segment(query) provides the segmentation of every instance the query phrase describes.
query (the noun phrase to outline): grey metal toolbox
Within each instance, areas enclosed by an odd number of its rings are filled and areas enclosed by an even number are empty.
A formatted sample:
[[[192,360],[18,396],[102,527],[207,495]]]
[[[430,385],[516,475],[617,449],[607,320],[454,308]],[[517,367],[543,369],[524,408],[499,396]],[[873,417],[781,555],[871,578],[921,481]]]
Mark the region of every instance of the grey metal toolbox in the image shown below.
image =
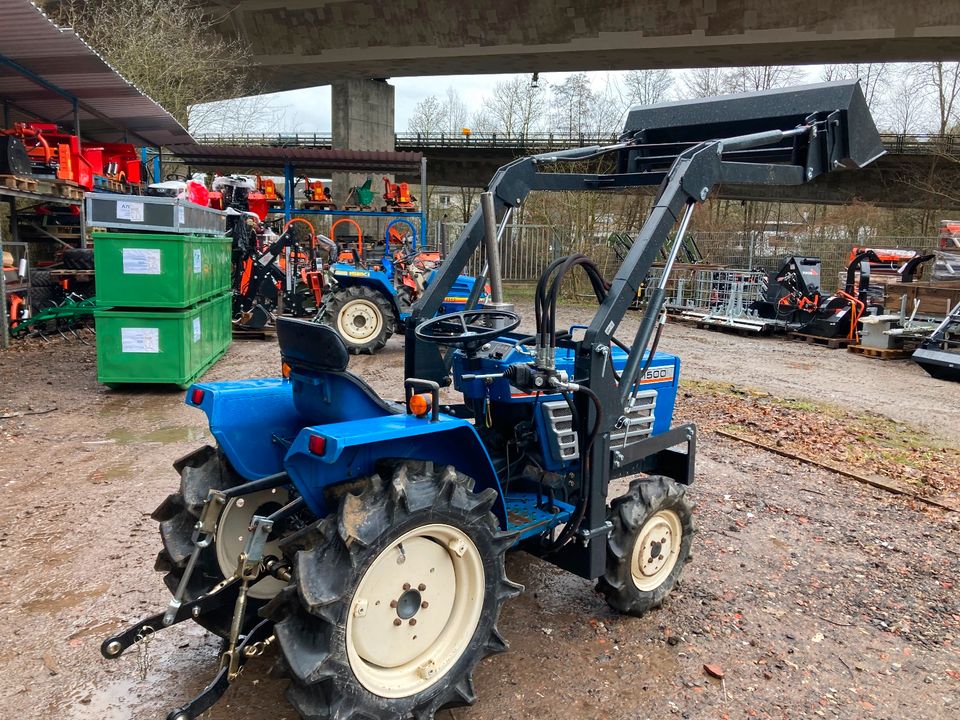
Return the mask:
[[[101,193],[89,193],[85,195],[86,226],[93,229],[100,228],[128,231],[148,231],[200,235],[223,235],[226,231],[226,213],[175,198]]]

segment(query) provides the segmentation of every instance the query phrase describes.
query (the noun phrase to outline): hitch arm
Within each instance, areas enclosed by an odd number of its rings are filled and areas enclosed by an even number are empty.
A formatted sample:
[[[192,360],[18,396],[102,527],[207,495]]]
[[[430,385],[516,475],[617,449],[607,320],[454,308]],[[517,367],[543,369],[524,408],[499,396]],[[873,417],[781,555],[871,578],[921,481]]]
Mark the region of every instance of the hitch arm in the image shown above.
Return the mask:
[[[141,620],[118,633],[105,639],[101,644],[100,651],[104,658],[115,659],[138,640],[155,633],[160,630],[191,618],[196,618],[213,610],[235,602],[235,594],[239,584],[239,578],[234,578],[224,583],[217,589],[190,602],[179,604],[170,623],[165,622],[166,612],[155,614]]]
[[[167,716],[167,720],[193,720],[216,704],[232,683],[228,666],[223,665],[212,681],[195,697],[185,704],[171,711]],[[262,652],[256,648],[257,644],[263,642],[267,644],[272,632],[272,621],[264,619],[255,626],[243,639],[236,648],[237,654],[238,670],[250,658],[258,655]]]

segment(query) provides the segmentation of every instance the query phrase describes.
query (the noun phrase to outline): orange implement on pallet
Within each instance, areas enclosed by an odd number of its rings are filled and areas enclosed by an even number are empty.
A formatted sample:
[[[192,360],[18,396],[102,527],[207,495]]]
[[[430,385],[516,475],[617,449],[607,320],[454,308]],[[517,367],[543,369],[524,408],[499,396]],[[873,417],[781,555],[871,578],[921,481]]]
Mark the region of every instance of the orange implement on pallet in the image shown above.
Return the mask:
[[[408,183],[392,183],[386,175],[383,178],[385,189],[383,197],[386,204],[382,208],[383,211],[407,211],[414,212],[417,210],[416,203],[416,197],[411,194]]]

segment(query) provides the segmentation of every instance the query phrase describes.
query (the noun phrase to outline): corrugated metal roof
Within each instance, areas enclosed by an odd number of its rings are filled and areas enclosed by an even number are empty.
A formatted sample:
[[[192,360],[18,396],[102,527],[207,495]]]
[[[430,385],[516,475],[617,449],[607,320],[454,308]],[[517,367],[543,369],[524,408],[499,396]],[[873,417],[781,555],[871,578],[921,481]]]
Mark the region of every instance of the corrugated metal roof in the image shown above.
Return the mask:
[[[415,152],[368,151],[295,147],[290,148],[257,146],[184,144],[168,146],[167,150],[178,157],[185,163],[194,167],[258,169],[282,168],[287,161],[304,171],[350,171],[363,172],[368,171],[399,172],[419,170],[422,154]]]
[[[135,143],[159,146],[193,141],[186,130],[165,110],[120,75],[72,30],[59,28],[31,0],[0,0],[0,100],[9,100],[11,120],[40,119],[59,123],[66,128],[72,128],[72,101],[56,92],[25,77],[4,61],[11,61],[76,98],[80,106],[80,129],[84,139],[106,142],[128,140]]]

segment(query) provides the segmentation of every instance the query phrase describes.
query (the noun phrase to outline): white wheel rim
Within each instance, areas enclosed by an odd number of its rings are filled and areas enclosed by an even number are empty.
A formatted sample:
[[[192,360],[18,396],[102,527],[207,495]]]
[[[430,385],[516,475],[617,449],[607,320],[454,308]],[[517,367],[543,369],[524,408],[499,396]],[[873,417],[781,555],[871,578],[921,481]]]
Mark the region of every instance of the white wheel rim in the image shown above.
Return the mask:
[[[437,682],[455,665],[471,642],[479,622],[485,593],[485,578],[482,558],[470,536],[450,525],[435,524],[419,527],[405,534],[380,553],[363,575],[351,602],[346,628],[346,648],[350,665],[358,681],[370,692],[385,698],[407,697],[423,691]]]
[[[337,318],[337,327],[340,334],[347,339],[359,343],[365,342],[379,335],[383,324],[382,314],[376,304],[366,299],[356,299],[348,302],[341,309]]]
[[[633,549],[631,561],[631,573],[634,584],[640,591],[652,591],[661,585],[671,574],[678,560],[682,539],[682,526],[679,515],[674,510],[661,510],[652,515],[644,524],[639,532]]]
[[[274,488],[231,499],[225,506],[218,520],[215,542],[216,557],[221,571],[225,578],[231,577],[237,569],[238,558],[245,548],[249,533],[249,527],[254,516],[269,514],[290,502],[287,489]],[[257,599],[269,599],[275,596],[287,583],[269,575],[249,587],[248,596]],[[278,539],[272,539],[265,545],[264,556],[282,557]]]

